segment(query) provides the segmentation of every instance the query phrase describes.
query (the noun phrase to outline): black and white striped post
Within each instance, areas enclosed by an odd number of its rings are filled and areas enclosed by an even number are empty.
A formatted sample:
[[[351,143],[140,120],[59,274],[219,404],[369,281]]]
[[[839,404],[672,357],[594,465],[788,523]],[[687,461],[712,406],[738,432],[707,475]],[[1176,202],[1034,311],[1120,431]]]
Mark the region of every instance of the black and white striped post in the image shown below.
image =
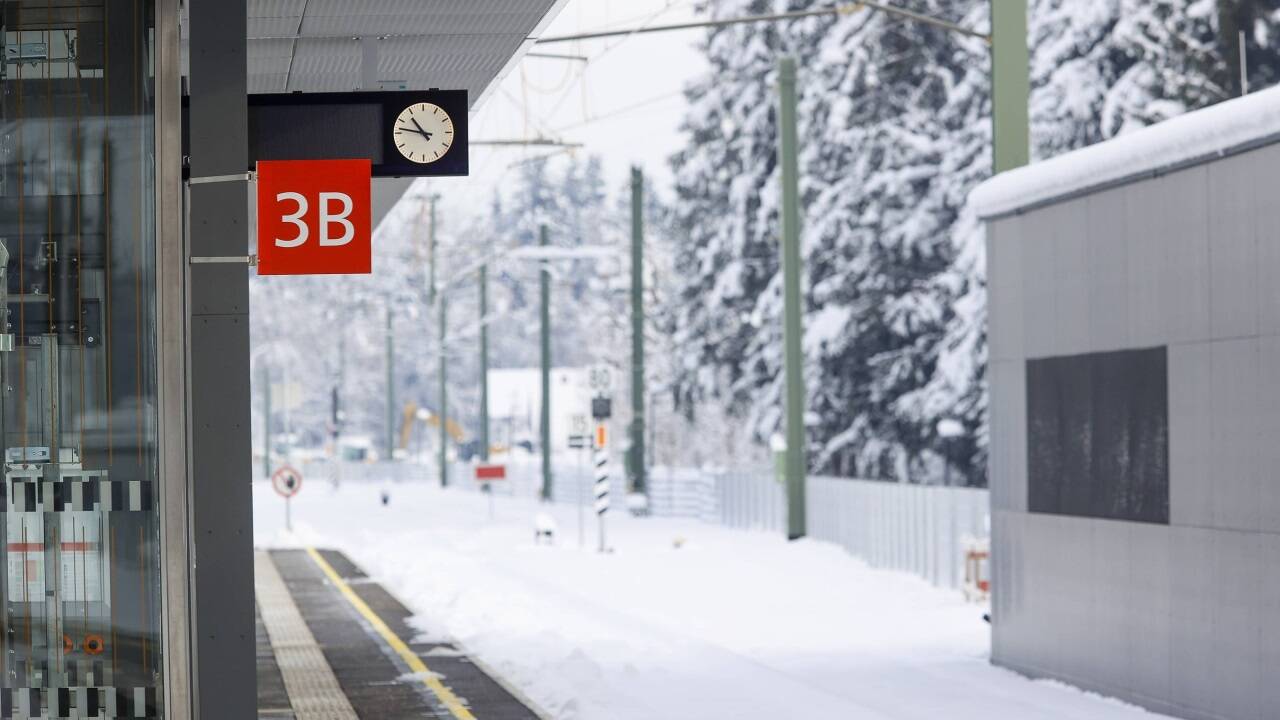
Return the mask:
[[[594,507],[598,518],[599,552],[607,552],[605,524],[606,517],[609,507],[609,492],[608,455],[606,445],[606,428],[602,423],[597,426],[594,436],[593,459],[595,471],[594,478],[594,494],[595,502]]]

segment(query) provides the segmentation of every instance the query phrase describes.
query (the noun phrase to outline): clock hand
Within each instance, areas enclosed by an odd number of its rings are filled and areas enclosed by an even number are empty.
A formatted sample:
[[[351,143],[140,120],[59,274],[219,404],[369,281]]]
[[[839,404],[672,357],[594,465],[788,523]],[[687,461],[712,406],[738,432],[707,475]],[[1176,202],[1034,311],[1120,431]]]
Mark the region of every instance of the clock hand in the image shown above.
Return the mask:
[[[425,131],[415,118],[411,117],[410,119],[417,128],[420,133],[425,136],[427,140],[431,140],[431,133]]]
[[[421,130],[402,126],[397,128],[397,129],[419,134],[425,135],[429,141],[431,135]]]

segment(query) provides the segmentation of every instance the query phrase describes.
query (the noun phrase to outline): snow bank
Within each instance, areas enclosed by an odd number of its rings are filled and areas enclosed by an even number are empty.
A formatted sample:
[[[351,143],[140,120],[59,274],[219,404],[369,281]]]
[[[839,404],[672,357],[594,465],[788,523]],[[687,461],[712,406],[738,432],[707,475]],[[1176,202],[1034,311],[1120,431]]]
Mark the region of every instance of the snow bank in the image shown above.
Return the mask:
[[[980,217],[987,218],[1008,213],[1032,205],[1171,166],[1224,155],[1237,147],[1280,136],[1280,87],[1275,87],[1183,115],[1091,146],[1001,174],[983,183],[970,194],[969,199]]]
[[[586,510],[583,547],[577,541],[578,508],[565,504],[546,505],[519,498],[497,497],[492,520],[484,495],[422,484],[392,485],[390,505],[381,505],[377,485],[309,486],[293,503],[294,534],[282,533],[283,506],[266,483],[255,483],[255,537],[260,546],[317,542],[340,547],[417,613],[412,625],[425,637],[452,637],[558,720],[769,720],[799,718],[812,720],[1154,720],[1156,716],[1064,686],[1034,682],[988,664],[989,631],[978,607],[905,574],[873,570],[833,545],[813,541],[787,542],[780,534],[740,531],[683,519],[608,516],[610,554],[595,553],[595,516]],[[531,531],[538,515],[547,515],[561,530],[553,544],[537,544]]]

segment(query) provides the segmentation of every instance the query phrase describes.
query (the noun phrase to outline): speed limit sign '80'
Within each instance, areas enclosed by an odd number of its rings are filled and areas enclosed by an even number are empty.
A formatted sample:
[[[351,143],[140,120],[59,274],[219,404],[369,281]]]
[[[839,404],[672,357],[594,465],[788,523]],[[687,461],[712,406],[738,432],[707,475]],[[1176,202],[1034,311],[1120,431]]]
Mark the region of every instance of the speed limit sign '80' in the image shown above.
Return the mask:
[[[371,161],[366,159],[346,160],[261,161],[257,164],[258,270],[259,275],[333,274],[367,274],[371,272]]]

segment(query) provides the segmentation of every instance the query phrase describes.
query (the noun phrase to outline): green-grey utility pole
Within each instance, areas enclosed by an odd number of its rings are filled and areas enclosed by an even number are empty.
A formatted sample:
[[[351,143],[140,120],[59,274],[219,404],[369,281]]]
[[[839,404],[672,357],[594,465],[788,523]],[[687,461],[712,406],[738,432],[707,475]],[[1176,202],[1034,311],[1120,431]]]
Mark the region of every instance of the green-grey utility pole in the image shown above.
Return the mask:
[[[346,360],[345,333],[338,333],[338,348],[337,379],[332,392],[331,407],[333,466],[334,471],[333,482],[336,488],[341,481],[343,455],[341,449],[341,438],[343,422],[342,394],[345,384],[345,366]]]
[[[386,460],[393,460],[395,444],[395,418],[396,414],[394,376],[395,361],[394,356],[395,352],[393,330],[393,319],[390,301],[388,301],[385,312],[386,392]]]
[[[645,441],[646,416],[644,320],[643,271],[643,177],[639,166],[631,169],[631,316],[632,333],[631,398],[632,413],[631,434],[631,492],[647,494],[647,479]]]
[[[1029,53],[1027,39],[1027,0],[991,0],[991,32],[993,127],[993,169],[997,173],[1026,165],[1030,160],[1029,117]]]
[[[545,501],[552,500],[551,427],[551,380],[550,277],[548,261],[544,259],[540,261],[540,340],[541,374],[540,431],[541,436],[542,476],[541,498]],[[544,224],[539,227],[539,246],[546,248],[549,243],[547,228]]]
[[[447,428],[448,411],[447,394],[447,359],[446,355],[447,319],[447,296],[442,294],[439,299],[439,413],[439,447],[440,481],[441,487],[448,487]]]
[[[428,304],[433,304],[435,300],[437,291],[436,278],[437,241],[436,228],[436,205],[439,195],[432,195],[429,199],[429,268],[428,291]]]
[[[480,349],[480,429],[479,436],[481,461],[485,462],[489,461],[489,451],[490,445],[489,430],[488,367],[489,362],[488,351],[488,325],[487,278],[487,263],[479,268],[479,303],[480,325],[479,339]]]
[[[335,456],[340,455],[338,446],[340,439],[342,427],[342,398],[345,387],[345,368],[346,360],[345,333],[339,333],[338,342],[338,370],[332,405],[332,421],[334,425],[333,435]]]
[[[263,409],[263,438],[264,442],[263,469],[264,478],[270,479],[271,475],[271,417],[272,413],[271,394],[271,380],[268,364],[264,361],[262,365]]]
[[[787,535],[790,540],[806,536],[805,487],[806,483],[805,434],[804,420],[806,399],[803,378],[801,268],[796,112],[796,68],[794,58],[783,57],[779,65],[779,163],[781,171],[782,208],[781,213],[784,321],[785,429],[786,440],[785,473],[787,505]]]
[[[882,12],[902,21],[926,24],[963,35],[983,39],[991,44],[994,141],[993,164],[997,173],[1029,163],[1029,56],[1027,44],[1027,0],[990,0],[991,31],[989,35],[957,23],[881,2],[865,1],[847,2],[823,8],[715,19],[706,21],[624,28],[586,33],[538,38],[537,44],[559,43],[613,37],[758,23],[773,23],[820,16],[843,15],[865,10]]]

